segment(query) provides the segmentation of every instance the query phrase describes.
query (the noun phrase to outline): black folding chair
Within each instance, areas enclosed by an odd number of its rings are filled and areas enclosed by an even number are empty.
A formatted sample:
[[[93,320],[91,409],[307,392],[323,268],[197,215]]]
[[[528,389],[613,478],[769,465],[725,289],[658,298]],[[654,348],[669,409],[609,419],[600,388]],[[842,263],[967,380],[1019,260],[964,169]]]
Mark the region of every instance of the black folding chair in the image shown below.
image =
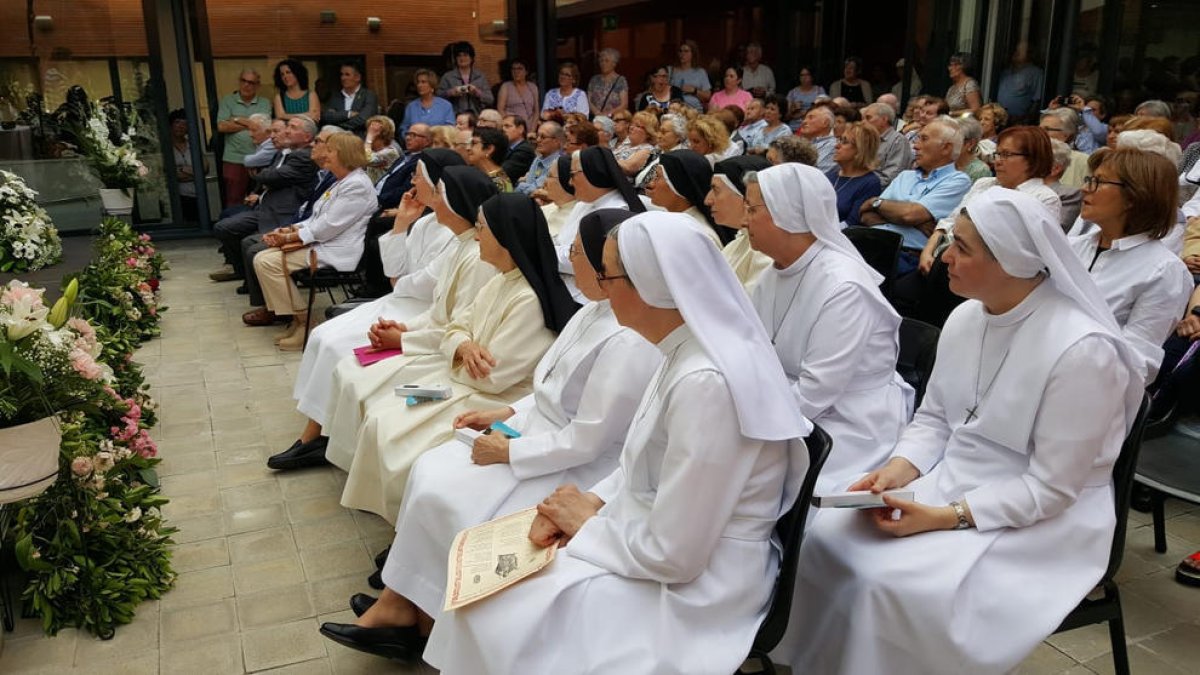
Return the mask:
[[[1172,497],[1192,503],[1200,503],[1200,441],[1176,431],[1167,431],[1151,436],[1151,426],[1148,423],[1144,443],[1144,448],[1137,465],[1135,480],[1138,484],[1149,489],[1156,553],[1167,553],[1165,503],[1167,498]]]
[[[1107,569],[1097,587],[1103,590],[1103,596],[1093,599],[1085,598],[1063,621],[1055,633],[1063,632],[1098,623],[1108,623],[1113,654],[1114,670],[1117,675],[1126,675],[1130,673],[1123,620],[1123,615],[1118,588],[1114,578],[1121,564],[1124,550],[1131,493],[1149,406],[1148,398],[1143,398],[1138,414],[1130,431],[1124,441],[1118,458],[1113,468],[1113,475],[1116,521]]]
[[[333,292],[334,288],[341,288],[345,299],[349,299],[353,293],[353,289],[360,287],[364,284],[365,256],[361,256],[355,271],[343,272],[329,267],[303,268],[291,273],[291,277],[298,287],[308,289],[304,343],[306,348],[312,322],[312,311],[316,294],[320,290],[326,292],[332,304],[337,304]]]
[[[896,369],[903,379],[916,390],[915,405],[919,406],[922,400],[935,363],[937,345],[940,335],[940,329],[929,324],[911,318],[903,318],[899,330],[899,354]]]
[[[761,672],[773,675],[776,671],[768,653],[780,643],[786,631],[793,599],[800,549],[803,539],[808,511],[817,478],[831,450],[833,442],[825,431],[814,424],[813,431],[805,440],[809,456],[810,464],[795,503],[777,522],[776,531],[783,548],[781,561],[769,610],[758,630],[752,647],[747,659],[757,659],[761,665]]]
[[[874,227],[848,227],[843,232],[860,253],[868,264],[886,278],[880,286],[885,295],[889,294],[897,273],[898,262],[903,241],[902,236],[898,233]]]

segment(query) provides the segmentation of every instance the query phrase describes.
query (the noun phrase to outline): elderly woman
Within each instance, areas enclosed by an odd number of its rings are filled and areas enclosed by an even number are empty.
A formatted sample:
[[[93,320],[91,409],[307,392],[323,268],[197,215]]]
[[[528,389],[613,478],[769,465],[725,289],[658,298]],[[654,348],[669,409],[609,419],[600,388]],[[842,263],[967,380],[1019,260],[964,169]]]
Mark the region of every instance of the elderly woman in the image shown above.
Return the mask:
[[[1112,469],[1139,407],[1144,384],[1128,348],[1101,295],[1071,251],[1054,218],[1032,197],[1002,187],[984,192],[959,215],[947,257],[953,291],[971,299],[956,310],[941,333],[936,366],[920,408],[884,466],[852,485],[851,490],[913,490],[913,502],[884,494],[885,508],[821,513],[804,539],[789,631],[774,655],[800,673],[1002,673],[1012,671],[1093,589],[1105,571],[1115,523]]]
[[[533,197],[540,202],[545,200],[542,210],[552,237],[557,237],[563,225],[571,215],[577,203],[571,177],[571,155],[562,154],[551,166],[542,188],[534,192]]]
[[[1163,157],[1140,150],[1124,148],[1112,151],[1104,150],[1097,167],[1084,181],[1081,217],[1099,227],[1071,240],[1071,245],[1099,288],[1127,340],[1139,357],[1139,375],[1148,381],[1154,380],[1163,357],[1163,344],[1186,309],[1194,285],[1191,274],[1178,255],[1160,242],[1176,224],[1176,193],[1178,189],[1175,167]]]
[[[630,177],[636,176],[645,166],[654,154],[658,139],[659,117],[648,111],[643,111],[633,114],[626,139],[613,150],[613,154],[624,173]]]
[[[480,259],[498,272],[479,291],[468,311],[456,313],[445,329],[434,354],[404,358],[398,367],[392,368],[385,383],[365,397],[352,402],[340,396],[330,414],[328,460],[350,473],[341,499],[343,506],[369,511],[390,520],[398,514],[408,471],[422,453],[453,438],[452,421],[468,410],[479,409],[482,404],[505,406],[529,394],[535,365],[578,308],[557,272],[555,250],[540,210],[530,197],[508,192],[489,199],[480,208],[476,229]],[[453,391],[448,398],[412,404],[394,394],[396,385],[443,383]],[[387,325],[372,332],[371,345],[379,349],[408,349],[407,333]],[[347,372],[340,364],[335,379],[335,390],[341,375]]]
[[[782,116],[787,107],[786,99],[777,95],[768,95],[764,101],[762,115],[763,125],[753,140],[747,139],[746,153],[755,154],[765,154],[772,141],[794,133],[784,121]]]
[[[364,170],[373,183],[377,182],[403,153],[395,140],[395,124],[387,115],[377,115],[369,118],[367,122],[364,146],[368,159],[368,163]]]
[[[484,284],[496,273],[494,269],[480,261],[472,222],[481,203],[497,193],[491,181],[475,168],[460,166],[443,151],[431,151],[431,160],[418,163],[416,199],[429,198],[435,221],[415,222],[410,227],[429,236],[428,225],[439,225],[449,231],[453,238],[445,250],[420,272],[398,279],[394,297],[388,304],[387,316],[382,315],[359,334],[358,344],[373,344],[379,331],[397,329],[404,333],[406,357],[394,357],[365,369],[343,348],[328,349],[341,339],[324,333],[306,352],[294,392],[300,411],[309,418],[298,439],[286,450],[268,459],[268,468],[286,470],[324,464],[328,439],[324,430],[331,420],[332,397],[341,396],[357,402],[386,384],[392,370],[401,366],[407,357],[434,353],[452,317],[467,310]],[[397,228],[412,215],[406,207],[397,216]],[[422,183],[438,186],[432,195]],[[344,371],[340,379],[332,377],[339,367]]]
[[[539,108],[538,103],[539,98],[537,85],[528,79],[528,68],[524,61],[516,59],[511,61],[510,68],[511,80],[502,83],[498,93],[497,108],[503,115],[514,115],[525,120],[527,129],[534,129],[537,125]]]
[[[454,149],[456,143],[458,130],[455,126],[447,125],[434,126],[430,130],[430,147],[435,148]]]
[[[647,192],[653,205],[672,213],[682,213],[691,217],[699,230],[705,233],[717,248],[722,248],[726,242],[732,240],[734,232],[728,228],[721,228],[712,219],[711,212],[705,203],[712,177],[712,169],[706,158],[691,149],[681,149],[662,155],[656,169],[655,178],[651,181]]]
[[[304,116],[316,122],[320,119],[320,101],[315,91],[309,89],[308,72],[303,63],[295,59],[284,59],[277,64],[273,74],[276,91],[273,102],[274,118],[286,121],[295,116]]]
[[[572,249],[572,263],[589,304],[576,313],[535,369],[534,392],[511,406],[465,412],[454,421],[454,427],[482,430],[499,420],[523,434],[514,440],[500,434],[479,436],[470,447],[455,439],[422,455],[413,468],[397,524],[395,540],[381,572],[385,588],[378,601],[361,594],[351,598],[350,605],[362,615],[355,625],[325,624],[321,633],[347,646],[383,656],[412,660],[416,655],[405,649],[380,647],[390,636],[419,638],[441,614],[446,577],[446,557],[459,530],[510,513],[532,507],[562,484],[592,485],[613,471],[638,404],[661,361],[661,353],[641,336],[619,324],[596,277],[606,231],[634,214],[623,210],[602,210],[585,217]]]
[[[1059,108],[1045,111],[1040,118],[1039,125],[1051,138],[1072,145],[1079,129],[1079,116],[1072,108]],[[1071,161],[1066,171],[1060,180],[1065,185],[1078,188],[1082,186],[1082,182],[1088,171],[1088,154],[1073,149]]]
[[[587,86],[587,94],[590,110],[597,115],[611,115],[617,111],[627,110],[629,106],[629,88],[627,80],[615,70],[620,58],[619,50],[607,47],[599,52],[597,62],[600,72],[591,78]]]
[[[648,190],[650,182],[656,176],[656,168],[662,155],[666,153],[687,148],[687,120],[684,116],[672,113],[666,113],[660,118],[657,139],[657,145],[651,156],[634,178],[633,185],[642,190]]]
[[[711,115],[701,115],[689,123],[687,132],[689,148],[704,156],[712,164],[732,156],[734,151],[739,149],[730,142],[728,130],[720,120]]]
[[[724,108],[730,105],[736,106],[744,111],[747,105],[752,98],[750,92],[741,88],[741,72],[739,68],[733,66],[725,67],[723,78],[723,88],[712,95],[707,107],[710,112]]]
[[[587,92],[579,88],[580,71],[574,63],[565,63],[558,68],[558,87],[549,89],[546,93],[542,108],[542,119],[548,119],[547,112],[558,110],[564,114],[579,113],[585,116],[589,115],[590,109]]]
[[[874,172],[879,144],[879,135],[874,127],[862,122],[855,122],[846,126],[841,135],[837,137],[833,157],[839,168],[829,171],[826,176],[835,189],[838,218],[843,227],[859,225],[859,213],[864,202],[879,195],[883,191],[878,175]]]
[[[795,162],[816,167],[818,159],[818,152],[814,145],[807,139],[796,135],[786,135],[772,141],[769,145],[765,156],[770,164],[775,165],[791,162]]]
[[[477,114],[494,103],[494,97],[485,74],[475,66],[475,49],[469,41],[454,43],[451,50],[455,64],[455,68],[443,74],[438,85],[437,95],[448,100],[454,105],[455,113],[470,112]]]
[[[647,91],[637,97],[635,107],[637,111],[642,111],[648,108],[657,108],[664,111],[668,110],[671,102],[683,99],[683,92],[671,83],[672,66],[667,65],[660,65],[649,73],[649,86]]]
[[[373,183],[362,170],[368,160],[361,140],[352,134],[334,134],[327,139],[324,168],[337,180],[317,202],[309,219],[265,234],[262,241],[268,248],[254,256],[253,265],[266,302],[267,310],[276,314],[292,314],[292,322],[278,345],[284,351],[299,351],[303,346],[307,321],[305,296],[295,286],[289,274],[314,264],[348,272],[356,268],[363,252],[367,222],[378,206]]]
[[[710,189],[705,198],[704,204],[709,207],[713,221],[718,225],[738,231],[733,239],[723,247],[722,253],[739,280],[746,289],[751,289],[761,274],[771,263],[770,258],[752,248],[746,226],[745,175],[749,172],[760,171],[771,166],[769,161],[759,156],[746,155],[718,162],[714,167]]]
[[[981,126],[981,138],[978,145],[979,155],[987,164],[992,165],[999,133],[1008,127],[1009,117],[1005,108],[997,103],[989,103],[982,106],[978,112],[978,119]]]
[[[610,149],[615,151],[627,138],[630,124],[632,120],[632,113],[626,109],[614,111],[611,115],[613,123],[613,129],[612,138],[610,141]]]
[[[715,673],[732,672],[743,661],[768,604],[779,560],[771,539],[776,520],[792,505],[808,463],[799,440],[812,427],[801,415],[767,337],[740,285],[712,245],[682,215],[649,213],[625,221],[606,244],[599,278],[618,320],[656,345],[665,359],[632,421],[617,470],[586,493],[564,485],[541,504],[531,537],[536,544],[564,543],[553,566],[497,595],[446,615],[434,627],[424,658],[445,673]],[[704,410],[704,424],[696,424],[696,411]]]
[[[950,108],[951,114],[966,111],[977,112],[982,104],[980,89],[977,81],[968,74],[968,55],[961,53],[956,53],[950,57],[947,68],[951,81],[951,85],[947,91],[945,99]]]
[[[746,175],[747,230],[753,247],[774,261],[754,287],[750,298],[770,337],[805,417],[827,431],[834,444],[817,483],[817,492],[839,491],[886,460],[911,416],[913,391],[896,372],[900,318],[878,289],[883,277],[867,264],[842,232],[836,217],[836,196],[826,177],[813,167],[790,163]]]

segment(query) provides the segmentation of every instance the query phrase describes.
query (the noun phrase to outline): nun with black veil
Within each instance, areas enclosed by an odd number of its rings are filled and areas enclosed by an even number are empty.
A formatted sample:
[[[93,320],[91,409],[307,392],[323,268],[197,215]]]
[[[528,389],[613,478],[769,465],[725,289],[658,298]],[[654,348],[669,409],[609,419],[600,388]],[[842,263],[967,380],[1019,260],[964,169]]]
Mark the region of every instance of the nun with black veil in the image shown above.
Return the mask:
[[[567,483],[591,486],[614,470],[632,417],[662,357],[653,344],[618,323],[597,277],[606,233],[633,214],[627,210],[604,209],[585,216],[570,254],[581,289],[589,301],[566,326],[535,369],[533,393],[507,407],[466,412],[455,419],[455,426],[481,430],[500,419],[523,435],[511,440],[501,434],[481,435],[471,447],[456,439],[423,454],[412,469],[397,522],[395,539],[381,573],[386,586],[378,601],[363,594],[352,597],[350,607],[363,615],[356,625],[326,624],[321,631],[330,638],[357,649],[385,657],[404,658],[417,656],[404,647],[404,635],[421,640],[421,623],[427,636],[430,623],[440,617],[446,580],[446,557],[457,532],[498,516],[532,507],[557,487]]]
[[[362,422],[354,427],[336,422],[330,428],[329,458],[350,473],[340,502],[346,507],[369,511],[392,521],[398,513],[409,471],[419,455],[454,438],[453,421],[466,411],[504,407],[531,393],[534,367],[578,308],[557,272],[552,242],[539,206],[527,196],[513,193],[494,196],[480,207],[476,229],[480,258],[499,273],[484,285],[468,311],[456,314],[445,330],[436,354],[415,359],[393,372],[388,385],[376,390],[372,396],[358,403]],[[445,383],[453,390],[449,398],[409,405],[406,398],[393,394],[395,385]]]
[[[735,232],[728,228],[719,226],[713,219],[709,206],[705,203],[713,174],[713,168],[705,157],[691,150],[682,149],[664,153],[660,158],[653,180],[649,182],[648,193],[654,205],[670,212],[681,213],[690,216],[719,249],[733,239]]]

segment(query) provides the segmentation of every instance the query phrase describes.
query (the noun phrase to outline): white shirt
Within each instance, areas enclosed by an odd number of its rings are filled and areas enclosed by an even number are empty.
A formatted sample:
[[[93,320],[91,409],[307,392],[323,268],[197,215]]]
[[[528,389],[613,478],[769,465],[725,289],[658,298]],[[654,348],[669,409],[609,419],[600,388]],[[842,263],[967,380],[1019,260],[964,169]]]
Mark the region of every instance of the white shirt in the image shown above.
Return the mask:
[[[1031,178],[1017,186],[1016,190],[1034,197],[1046,207],[1057,222],[1061,211],[1061,198],[1039,178]],[[940,220],[937,225],[937,229],[950,232],[956,218],[975,196],[992,187],[999,185],[998,180],[994,177],[985,177],[974,182],[959,204],[947,217]]]
[[[453,257],[452,243],[455,238],[452,232],[438,222],[435,215],[431,213],[414,221],[405,233],[398,235],[389,230],[378,238],[385,276],[396,279],[391,295],[399,297],[410,297],[431,301],[441,271]]]
[[[341,91],[344,101],[344,111],[349,112],[351,111],[354,99],[361,87],[361,85],[355,88],[352,92]]]

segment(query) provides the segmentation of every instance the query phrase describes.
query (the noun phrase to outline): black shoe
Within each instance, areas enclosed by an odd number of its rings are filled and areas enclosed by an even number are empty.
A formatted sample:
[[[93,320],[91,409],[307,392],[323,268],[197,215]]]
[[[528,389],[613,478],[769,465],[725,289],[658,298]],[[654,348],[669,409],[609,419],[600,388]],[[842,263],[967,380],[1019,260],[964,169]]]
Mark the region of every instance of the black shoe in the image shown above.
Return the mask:
[[[327,623],[320,626],[320,633],[330,639],[349,648],[390,659],[408,662],[415,662],[421,658],[427,639],[420,636],[418,629],[414,626],[395,628],[364,628],[351,624]]]
[[[349,605],[356,616],[360,617],[377,602],[377,598],[368,595],[363,593],[356,593],[350,598]]]
[[[243,284],[235,289],[235,293],[239,295],[248,295],[249,291],[248,287]]]
[[[277,470],[290,470],[329,464],[325,458],[325,451],[328,441],[328,437],[321,436],[307,443],[302,443],[298,441],[286,450],[269,458],[266,465],[270,468]]]
[[[368,577],[367,583],[370,587],[377,590],[383,590],[385,587],[381,574],[381,570],[377,570]]]
[[[379,553],[378,553],[374,559],[374,561],[376,568],[381,570],[386,562],[389,552],[390,554],[391,545],[386,548]]]

